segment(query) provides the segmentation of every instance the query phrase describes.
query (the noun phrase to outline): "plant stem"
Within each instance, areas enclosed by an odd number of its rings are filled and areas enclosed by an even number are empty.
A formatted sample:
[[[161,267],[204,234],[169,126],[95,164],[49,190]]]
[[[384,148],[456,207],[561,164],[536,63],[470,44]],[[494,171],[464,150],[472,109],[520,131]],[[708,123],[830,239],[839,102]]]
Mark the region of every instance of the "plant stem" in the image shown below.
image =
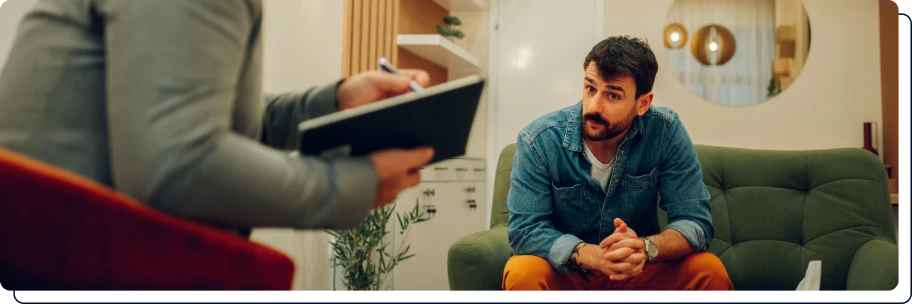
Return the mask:
[[[397,266],[399,261],[398,257],[402,253],[403,247],[413,225],[413,223],[409,223],[404,234],[399,246],[397,253],[393,258],[393,265],[390,269],[390,271],[394,270],[396,266]],[[385,272],[387,273],[382,274],[382,278],[379,281],[380,283],[384,282],[387,277],[389,273],[390,272]],[[378,285],[378,291],[379,289],[379,283]]]
[[[378,252],[379,256],[379,261],[380,261],[377,266],[378,274],[383,266],[383,255],[386,250],[387,249],[382,249],[382,252]],[[377,287],[373,290],[380,290],[382,281],[380,278],[380,276],[376,276],[375,287]],[[385,240],[385,238],[381,238],[380,244],[379,248],[384,248]]]

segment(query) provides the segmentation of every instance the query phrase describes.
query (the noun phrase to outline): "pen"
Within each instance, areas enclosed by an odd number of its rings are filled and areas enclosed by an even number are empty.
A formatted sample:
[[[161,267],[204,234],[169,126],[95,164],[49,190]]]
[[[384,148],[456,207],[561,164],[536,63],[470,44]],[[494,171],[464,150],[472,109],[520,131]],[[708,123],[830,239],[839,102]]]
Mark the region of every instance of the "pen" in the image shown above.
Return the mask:
[[[398,70],[390,64],[388,60],[384,57],[381,57],[378,61],[378,65],[381,70],[394,74],[400,74]],[[414,80],[410,80],[410,87],[415,93],[423,94],[424,92],[423,88]]]

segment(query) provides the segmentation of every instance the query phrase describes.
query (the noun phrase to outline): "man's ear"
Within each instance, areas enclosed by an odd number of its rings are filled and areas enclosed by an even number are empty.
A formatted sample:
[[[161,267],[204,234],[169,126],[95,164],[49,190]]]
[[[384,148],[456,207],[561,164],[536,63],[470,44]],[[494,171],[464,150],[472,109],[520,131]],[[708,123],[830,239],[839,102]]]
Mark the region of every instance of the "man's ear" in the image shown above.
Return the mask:
[[[654,96],[652,92],[642,95],[639,99],[638,98],[636,112],[637,110],[637,115],[640,116],[644,115],[651,105]]]

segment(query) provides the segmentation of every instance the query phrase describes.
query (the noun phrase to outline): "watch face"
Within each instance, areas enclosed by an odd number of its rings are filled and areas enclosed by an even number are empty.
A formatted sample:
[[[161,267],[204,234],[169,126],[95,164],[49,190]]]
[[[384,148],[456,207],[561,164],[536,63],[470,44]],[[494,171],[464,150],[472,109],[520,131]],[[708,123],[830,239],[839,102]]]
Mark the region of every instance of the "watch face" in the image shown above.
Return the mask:
[[[657,257],[658,253],[658,249],[654,243],[650,241],[647,241],[646,244],[647,248],[647,252],[648,256],[653,258]]]

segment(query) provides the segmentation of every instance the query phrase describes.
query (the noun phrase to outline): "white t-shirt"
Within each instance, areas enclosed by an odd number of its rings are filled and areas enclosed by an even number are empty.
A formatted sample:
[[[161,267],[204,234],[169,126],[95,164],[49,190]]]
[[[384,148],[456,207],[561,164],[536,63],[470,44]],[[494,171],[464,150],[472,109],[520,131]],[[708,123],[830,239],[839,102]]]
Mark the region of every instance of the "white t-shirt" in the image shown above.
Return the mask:
[[[600,183],[602,190],[606,191],[607,184],[613,167],[613,159],[607,164],[601,163],[595,156],[588,147],[588,145],[584,143],[583,145],[587,157],[589,161],[592,165],[591,174],[593,178],[597,179]]]

